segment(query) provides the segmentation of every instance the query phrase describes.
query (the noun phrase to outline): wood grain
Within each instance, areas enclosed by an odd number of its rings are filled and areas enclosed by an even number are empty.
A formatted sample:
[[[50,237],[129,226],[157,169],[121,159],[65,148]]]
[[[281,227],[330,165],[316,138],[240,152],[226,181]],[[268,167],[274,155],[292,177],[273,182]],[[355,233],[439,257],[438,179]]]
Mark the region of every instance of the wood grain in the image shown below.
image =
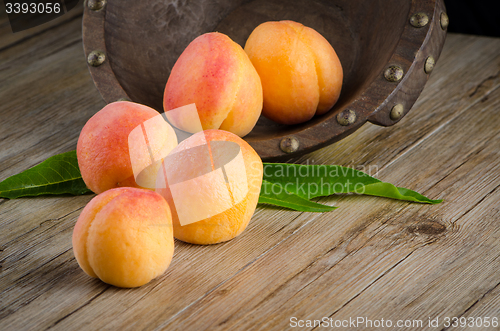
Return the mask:
[[[488,290],[498,283],[497,264],[493,263],[500,255],[500,249],[494,249],[487,239],[491,234],[496,242],[499,234],[493,225],[497,218],[489,217],[483,222],[475,218],[492,212],[491,205],[500,193],[500,165],[496,162],[500,135],[495,129],[500,127],[500,118],[492,119],[489,113],[500,106],[500,89],[495,89],[495,97],[481,105],[485,110],[478,116],[479,106],[454,121],[435,134],[435,140],[427,140],[381,172],[379,178],[397,183],[407,176],[407,170],[399,165],[405,161],[416,166],[411,175],[426,177],[426,182],[420,190],[446,200],[445,204],[429,207],[406,205],[402,210],[373,215],[373,210],[380,212],[380,208],[369,202],[369,198],[348,197],[347,205],[333,215],[323,214],[249,267],[164,325],[168,329],[185,326],[231,329],[238,327],[244,329],[262,328],[284,330],[290,322],[282,316],[295,316],[300,319],[320,319],[324,316],[346,319],[362,316],[373,319],[410,317],[426,319],[433,314],[455,316],[468,307],[457,299],[472,299],[474,293]],[[470,137],[474,132],[481,144],[444,149],[433,141],[444,141],[452,136],[453,142]],[[407,293],[410,297],[427,290],[424,306],[416,305],[414,313],[400,303],[415,305],[415,301],[404,302]],[[455,303],[449,308],[447,303],[436,312],[436,306],[428,303],[442,300],[448,292]],[[463,278],[468,278],[461,288],[451,280],[457,263],[460,267],[457,272]],[[445,180],[447,185],[440,181],[438,191],[431,186],[442,178],[444,172],[448,177],[458,174],[460,182]],[[461,256],[466,248],[479,244],[483,245],[465,258]],[[460,232],[457,228],[468,222],[473,224],[470,230]],[[482,263],[476,262],[474,270],[465,269],[471,261],[477,261],[482,255]],[[464,160],[456,160],[457,148],[463,149]],[[262,316],[268,316],[268,324],[257,324]],[[435,293],[429,289],[430,285],[438,287],[443,293]],[[422,153],[429,153],[439,159],[422,158]],[[432,275],[438,278],[438,285],[432,283]],[[449,260],[455,260],[446,268],[442,265]],[[262,280],[263,275],[274,275],[271,279]],[[470,217],[471,210],[477,209],[475,216]],[[407,285],[410,278],[413,285],[410,289]],[[373,297],[379,303],[373,306]],[[461,214],[469,214],[464,220]],[[423,310],[430,306],[432,311]],[[476,133],[481,128],[482,134]]]
[[[0,34],[2,37],[0,40],[0,51],[8,48],[16,44],[24,41],[28,39],[33,38],[49,29],[65,24],[74,19],[80,19],[83,13],[83,1],[80,1],[79,5],[63,16],[33,28],[15,33],[12,32],[6,12],[2,10],[0,13]]]
[[[239,237],[227,243],[213,246],[196,246],[177,242],[173,262],[165,274],[141,288],[126,290],[111,287],[85,275],[77,265],[71,250],[71,232],[80,211],[92,196],[68,197],[48,197],[0,201],[0,324],[4,330],[33,329],[257,329],[287,329],[291,315],[300,318],[320,318],[324,316],[340,319],[361,315],[381,319],[425,319],[437,316],[498,316],[500,237],[497,227],[500,177],[499,137],[500,121],[500,39],[450,35],[437,66],[413,110],[398,125],[387,128],[368,125],[336,144],[291,161],[302,163],[338,164],[372,170],[381,179],[422,192],[433,198],[445,198],[445,203],[434,206],[412,204],[361,196],[338,196],[323,198],[321,202],[341,207],[335,211],[324,214],[302,213],[260,205],[247,230]],[[87,119],[104,105],[89,76],[81,43],[81,20],[75,19],[0,50],[0,101],[0,180],[40,162],[49,156],[75,148],[79,131]]]

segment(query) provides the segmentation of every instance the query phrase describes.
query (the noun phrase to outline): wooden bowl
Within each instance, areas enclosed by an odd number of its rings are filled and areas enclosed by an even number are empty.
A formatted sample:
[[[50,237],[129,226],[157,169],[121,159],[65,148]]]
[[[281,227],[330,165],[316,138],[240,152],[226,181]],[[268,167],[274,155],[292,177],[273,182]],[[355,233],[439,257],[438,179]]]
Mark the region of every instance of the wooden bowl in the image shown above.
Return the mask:
[[[338,54],[344,70],[344,80],[340,99],[330,111],[303,124],[290,126],[280,125],[262,117],[249,135],[244,138],[264,160],[276,160],[307,153],[335,142],[352,133],[367,121],[384,126],[394,125],[408,112],[420,94],[441,51],[445,38],[448,21],[443,0],[220,0],[190,2],[165,0],[131,1],[115,0],[86,0],[83,24],[83,41],[91,75],[105,102],[127,99],[150,106],[162,112],[163,92],[172,67],[186,46],[199,35],[212,31],[218,31],[226,34],[242,46],[253,29],[262,22],[288,19],[299,22],[318,31],[330,42]]]

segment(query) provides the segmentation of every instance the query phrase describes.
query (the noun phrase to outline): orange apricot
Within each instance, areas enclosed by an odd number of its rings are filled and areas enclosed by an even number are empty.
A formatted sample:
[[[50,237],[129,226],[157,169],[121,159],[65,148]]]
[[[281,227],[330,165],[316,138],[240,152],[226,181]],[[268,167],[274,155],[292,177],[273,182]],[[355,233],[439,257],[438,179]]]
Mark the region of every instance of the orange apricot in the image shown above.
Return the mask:
[[[245,50],[258,73],[261,79],[263,90],[263,115],[276,122],[283,124],[297,124],[310,120],[313,116],[323,114],[332,108],[339,98],[343,79],[343,73],[341,64],[333,48],[328,41],[315,30],[293,21],[281,21],[277,22],[267,22],[256,27],[247,40]]]
[[[194,135],[180,143],[163,162],[163,166],[158,175],[156,191],[162,195],[171,207],[174,233],[175,238],[192,244],[213,244],[227,241],[241,234],[247,226],[255,210],[259,197],[263,173],[263,167],[262,160],[249,144],[234,134],[220,130],[205,130]]]
[[[104,282],[119,287],[137,287],[147,283],[165,272],[169,265],[173,256],[174,246],[170,208],[164,199],[158,194],[149,190],[134,188],[118,188],[109,190],[96,196],[85,206],[76,223],[72,236],[73,249],[77,262],[86,274],[100,279]]]
[[[123,101],[109,104],[90,118],[81,131],[77,145],[77,158],[82,177],[88,188],[97,194],[116,187],[136,187],[155,188],[150,184],[155,182],[160,162],[156,166],[149,169],[141,174],[141,183],[137,184],[134,174],[134,169],[138,176],[139,172],[136,168],[145,168],[151,161],[147,143],[159,162],[172,149],[177,145],[177,139],[172,128],[161,116],[157,111],[149,107],[136,103]],[[142,125],[148,139],[144,138]],[[142,139],[129,139],[129,136],[133,138],[142,137]],[[131,157],[133,158],[134,164],[132,164]]]
[[[193,133],[203,130],[212,129],[219,129],[229,131],[241,137],[249,133],[255,125],[262,111],[262,88],[259,76],[243,49],[226,35],[214,32],[201,35],[191,42],[178,59],[173,68],[167,82],[164,93],[164,110],[170,122],[179,129]],[[182,113],[171,113],[170,110],[195,103],[201,126],[194,123],[192,117]]]

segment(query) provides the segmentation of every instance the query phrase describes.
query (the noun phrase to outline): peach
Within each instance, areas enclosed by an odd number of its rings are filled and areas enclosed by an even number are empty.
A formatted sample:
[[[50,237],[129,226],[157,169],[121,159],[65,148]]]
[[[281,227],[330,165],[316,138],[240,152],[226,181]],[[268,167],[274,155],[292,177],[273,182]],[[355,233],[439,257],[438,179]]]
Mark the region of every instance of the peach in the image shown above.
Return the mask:
[[[341,64],[334,50],[327,40],[316,31],[299,23],[291,21],[281,21],[277,22],[267,22],[256,27],[247,40],[245,50],[258,73],[261,79],[263,90],[263,115],[276,122],[283,124],[297,124],[310,120],[313,116],[323,114],[332,108],[339,98],[343,77]]]
[[[81,131],[77,145],[77,155],[79,167],[84,181],[88,188],[97,194],[116,187],[141,187],[154,189],[157,173],[162,160],[177,144],[177,139],[172,127],[166,122],[156,110],[140,104],[122,101],[109,104],[90,118]],[[136,177],[142,180],[136,182]]]
[[[164,199],[158,194],[149,190],[134,188],[115,188],[107,191],[94,197],[85,207],[81,213],[74,228],[72,240],[74,254],[78,263],[85,273],[92,277],[100,278],[104,282],[119,287],[137,287],[147,283],[165,272],[169,265],[173,256],[174,246],[170,208]]]
[[[195,134],[179,144],[163,162],[156,185],[156,192],[160,193],[166,200],[171,208],[174,234],[175,238],[192,244],[213,244],[227,241],[241,234],[247,226],[255,210],[259,197],[263,173],[263,167],[262,160],[250,145],[236,135],[226,131],[218,130],[207,130]]]
[[[203,130],[212,129],[219,129],[229,131],[241,137],[249,133],[255,125],[261,113],[263,101],[261,84],[259,76],[243,49],[226,35],[219,33],[206,33],[193,40],[182,53],[173,67],[164,91],[164,110],[170,122],[179,129],[193,133],[200,131],[199,126],[193,126],[192,118],[183,114],[169,113],[170,110],[195,103],[198,112],[199,119]]]

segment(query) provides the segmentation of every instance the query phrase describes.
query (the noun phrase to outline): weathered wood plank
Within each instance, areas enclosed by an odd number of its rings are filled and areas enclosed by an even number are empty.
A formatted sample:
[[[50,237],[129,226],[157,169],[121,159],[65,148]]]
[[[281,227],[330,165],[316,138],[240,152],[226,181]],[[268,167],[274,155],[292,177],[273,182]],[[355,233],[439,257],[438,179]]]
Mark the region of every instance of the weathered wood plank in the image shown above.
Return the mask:
[[[6,12],[2,10],[0,13],[0,37],[0,52],[16,44],[37,36],[49,29],[65,24],[70,21],[75,19],[79,20],[83,13],[83,0],[79,5],[65,15],[36,27],[15,33],[12,32]]]
[[[223,286],[237,275],[253,270],[255,264],[262,265],[263,257],[275,256],[275,259],[294,260],[299,255],[308,266],[320,257],[322,253],[308,255],[303,252],[314,249],[315,240],[325,228],[311,226],[347,217],[362,227],[364,223],[375,224],[405,210],[400,203],[385,202],[381,205],[372,198],[361,197],[341,199],[343,209],[356,208],[363,204],[369,212],[328,214],[323,216],[285,211],[275,208],[259,209],[246,232],[239,238],[227,244],[207,247],[200,247],[177,243],[174,261],[165,275],[146,286],[135,290],[118,290],[86,277],[79,269],[69,249],[71,226],[77,217],[73,212],[46,230],[38,224],[45,219],[59,218],[83,206],[90,197],[75,198],[50,198],[8,201],[0,205],[0,210],[11,217],[9,222],[0,223],[0,243],[15,240],[0,253],[0,260],[27,255],[8,268],[10,276],[8,285],[21,281],[28,284],[24,290],[8,288],[12,310],[0,321],[3,326],[43,328],[53,326],[62,329],[77,326],[89,328],[119,326],[122,322],[130,328],[153,327],[175,316],[179,319],[185,308],[201,299],[217,294],[217,305],[228,309],[233,305],[232,301],[222,300],[231,293],[225,291]],[[16,96],[18,100],[0,108],[12,120],[0,128],[10,130],[4,135],[0,129],[1,138],[0,149],[16,143],[24,152],[24,157],[0,157],[1,179],[37,163],[51,155],[74,148],[79,131],[86,119],[104,104],[89,79],[81,47],[78,43],[79,26],[71,22],[65,31],[47,31],[44,38],[31,39],[13,47],[21,47],[1,60],[0,64],[13,58],[16,53],[32,59],[34,49],[37,55],[34,64],[27,66],[16,60],[9,62],[10,77],[23,77],[16,87],[34,86],[31,97],[19,104],[23,94],[10,86],[0,93],[1,99],[8,101],[4,96]],[[429,84],[438,90],[426,90],[412,112],[397,127],[387,128],[367,126],[338,144],[309,155],[316,163],[338,163],[346,165],[375,165],[381,168],[397,163],[398,156],[416,148],[452,119],[469,111],[471,104],[478,103],[500,84],[493,65],[484,61],[498,58],[499,45],[490,39],[450,36],[447,56],[443,55]],[[353,223],[334,230],[338,237],[346,236],[345,251],[334,249],[328,260],[317,262],[327,269],[361,244],[352,243]],[[43,131],[31,132],[27,127],[20,129],[16,123],[26,115],[41,122],[56,118],[57,123]],[[398,177],[397,181],[402,185],[423,189],[431,181],[423,180],[422,184],[411,178]],[[282,249],[284,242],[292,242],[305,250],[298,255]],[[443,89],[444,85],[453,83],[463,73],[471,85],[454,84],[454,89]],[[477,60],[457,63],[479,48],[485,49]],[[74,44],[65,44],[56,35],[66,32],[74,37]],[[301,271],[306,279],[297,281],[297,286],[312,282],[315,277]],[[242,294],[252,289],[246,278],[237,278],[242,284]],[[264,275],[273,277],[280,269],[275,266]],[[40,210],[45,216],[34,220],[34,213]],[[61,124],[67,128],[49,137]],[[67,115],[60,113],[63,108],[75,110]],[[309,233],[310,237],[297,237],[296,233]],[[45,109],[55,108],[53,114],[46,114]],[[51,239],[60,244],[49,248]],[[355,237],[357,241],[370,240],[362,236]],[[33,109],[44,102],[50,106]],[[53,210],[48,210],[47,204],[54,202]],[[335,237],[326,237],[331,243],[335,243]],[[42,147],[36,143],[49,139]],[[26,306],[19,305],[24,300],[30,301]],[[53,89],[45,85],[60,84]],[[61,139],[67,139],[67,144],[61,145]],[[337,203],[336,198],[324,200]],[[262,276],[260,281],[266,283],[267,279]],[[36,281],[42,274],[44,280]],[[70,90],[64,89],[69,82]],[[25,130],[16,135],[18,129]],[[68,208],[68,199],[72,201]]]
[[[73,20],[68,23],[46,31],[37,36],[0,52],[0,71],[6,84],[0,84],[0,117],[0,180],[20,172],[55,154],[75,149],[78,135],[86,120],[104,105],[90,78],[81,45],[81,20]],[[88,201],[87,197],[46,198],[17,199],[13,201],[3,200],[0,210],[0,245],[5,245],[16,237],[35,229],[45,220],[59,218],[81,207]]]
[[[93,85],[89,75],[81,45],[81,21],[75,20],[65,25],[46,31],[42,35],[0,52],[0,69],[4,81],[9,83],[0,85],[0,96],[2,100],[1,111],[0,136],[2,143],[0,158],[0,180],[42,161],[46,158],[57,153],[75,148],[79,132],[88,118],[104,105]]]
[[[5,263],[0,284],[7,288],[0,296],[10,298],[2,303],[0,307],[13,311],[32,299],[34,293],[41,293],[49,288],[53,279],[58,279],[59,283],[80,284],[83,276],[87,284],[91,279],[82,273],[73,257],[64,255],[64,260],[59,256],[62,252],[71,247],[71,234],[78,212],[74,212],[51,226],[51,222],[47,222],[37,231],[33,231],[9,243],[2,253],[1,260]],[[169,270],[174,269],[180,274],[175,276],[178,290],[177,296],[182,296],[186,290],[183,285],[186,277],[196,277],[196,270],[188,270],[192,264],[198,265],[202,268],[210,268],[214,260],[221,265],[233,263],[241,256],[249,256],[242,248],[236,249],[225,246],[218,246],[219,250],[215,251],[209,247],[199,247],[178,242],[176,249],[176,259]],[[51,300],[58,300],[57,296],[65,296],[68,301],[74,300],[78,302],[81,295],[87,291],[100,292],[106,285],[98,281],[93,281],[103,286],[95,288],[78,287],[70,291],[65,287],[52,287],[51,291],[58,292]],[[68,312],[56,310],[53,305],[36,304],[28,307],[35,309],[37,315],[44,313],[44,318],[36,321],[36,325],[40,327],[50,325],[54,322],[55,314],[64,317]],[[126,309],[137,300],[141,300],[145,295],[162,281],[152,282],[150,286],[135,290],[121,290],[115,289],[120,297],[127,293],[130,298],[123,301]],[[269,238],[269,234],[278,231],[277,224],[271,223],[267,228],[257,229],[261,234],[253,233],[264,241]],[[70,270],[78,270],[77,274],[61,276],[59,268],[53,268],[55,263],[59,264],[69,262]],[[29,320],[18,321],[14,319],[13,325],[22,325],[33,322]],[[288,220],[291,212],[282,211],[274,212],[280,214]],[[11,318],[7,317],[1,322],[5,325],[10,325]],[[243,268],[245,261],[239,261],[237,267]],[[220,282],[228,276],[220,273]],[[40,272],[46,275],[42,280],[39,276]],[[181,262],[182,266],[175,267],[176,262]],[[251,246],[247,241],[242,247]],[[115,304],[120,308],[124,308],[121,304]],[[73,307],[75,311],[79,306]],[[258,257],[258,251],[254,257]],[[74,276],[78,278],[68,278]]]
[[[0,245],[4,250],[14,240],[25,235],[33,236],[51,222],[80,209],[91,199],[92,195],[84,195],[86,196],[72,197],[69,196],[61,198],[47,197],[27,198],[11,201],[6,200],[0,207]],[[0,253],[0,261],[2,261],[2,256]]]
[[[449,107],[443,112],[450,114],[452,110],[457,108],[456,103]],[[414,188],[416,186],[415,185],[419,185],[418,177],[414,180],[411,179],[413,178],[405,178],[404,183],[406,183],[408,179],[409,180],[414,182]],[[253,316],[257,316],[261,317],[264,316],[259,313],[263,313],[267,310],[263,309],[257,313],[252,313]],[[461,114],[467,111],[472,111],[469,107],[465,107],[461,110]],[[232,297],[233,300],[228,300],[225,302],[227,303],[231,302],[231,304],[227,306],[233,306],[234,300],[237,300],[233,297]],[[268,273],[264,272],[259,272],[255,271],[254,274],[261,275],[265,275]],[[486,83],[490,83],[496,80],[490,78],[490,79],[485,80]],[[479,86],[481,87],[477,90],[482,89],[483,89],[486,84],[482,83]],[[423,184],[421,185],[426,185],[427,182],[428,184],[428,180],[426,181],[424,180],[419,182]],[[199,317],[197,313],[195,318],[194,316],[192,320],[196,320]],[[416,141],[416,143],[420,144],[422,140],[422,139]],[[268,308],[267,311],[268,311],[275,308],[266,307]],[[477,130],[481,130],[483,128],[479,127],[478,126]],[[439,155],[439,151],[435,151],[438,152],[433,155]],[[457,141],[456,140],[452,140],[456,145]],[[473,136],[474,132],[470,132],[471,136]],[[224,305],[220,303],[220,307],[224,307]],[[209,313],[207,313],[207,316],[213,316]],[[247,326],[251,324],[252,323],[247,323],[249,324],[243,324]],[[466,136],[463,136],[463,138],[468,138],[467,134]],[[357,153],[353,153],[355,157],[356,155],[357,157]],[[498,83],[498,79],[495,84],[497,85]],[[488,73],[488,71],[484,71],[484,73]],[[396,172],[394,172],[399,175],[401,174]],[[462,155],[463,156],[460,152],[458,155]],[[245,283],[246,284],[243,280],[241,283]],[[460,130],[460,127],[456,129]],[[346,139],[350,139],[352,137],[350,137]],[[356,145],[355,145],[355,147],[360,147]],[[276,265],[272,267],[276,268]],[[252,284],[251,288],[255,284]],[[222,288],[221,291],[225,291]],[[278,307],[278,304],[274,305]],[[256,320],[252,320],[253,323]],[[274,257],[278,258],[277,255]],[[204,316],[206,315],[202,314],[200,314]],[[403,169],[406,167],[402,167]],[[478,98],[477,103],[479,100]],[[445,91],[442,92],[445,93]],[[477,110],[478,109],[474,110],[477,111]],[[419,188],[422,189],[422,187]],[[491,76],[486,76],[489,77]]]
[[[192,301],[196,296],[192,294],[193,289],[187,289],[181,284],[186,284],[189,278],[190,287],[197,288],[197,293],[203,294],[222,282],[232,273],[236,272],[244,266],[240,260],[244,254],[248,254],[250,251],[261,250],[265,240],[269,241],[270,228],[265,226],[269,224],[267,217],[274,217],[272,213],[264,215],[267,210],[258,212],[251,227],[245,233],[243,237],[222,246],[231,246],[222,252],[212,247],[207,248],[203,247],[186,248],[180,244],[176,252],[176,257],[164,280],[170,286],[160,285],[155,283],[146,291],[134,290],[137,296],[121,291],[119,295],[126,304],[116,302],[116,297],[107,298],[105,293],[94,300],[92,305],[87,305],[56,325],[59,328],[64,328],[77,323],[89,323],[94,327],[102,327],[106,325],[121,312],[134,315],[126,319],[127,323],[136,320],[130,327],[140,327],[142,322],[136,318],[146,314],[150,316],[160,316],[164,318],[182,309],[182,305],[178,305],[181,294],[185,305]],[[285,225],[281,231],[291,234],[299,227],[311,221],[314,217],[310,215],[302,215],[293,222],[287,226],[283,219],[277,218],[276,225]],[[371,217],[378,219],[393,212],[392,209],[379,211]],[[371,198],[361,198],[363,202],[355,202],[362,204],[366,202],[375,210],[378,203],[374,203]],[[169,301],[164,307],[153,308],[148,302],[160,302]],[[184,254],[183,249],[190,249],[197,252],[204,251],[199,254]],[[218,270],[208,270],[210,265],[219,265]],[[247,238],[240,246],[233,246],[233,242],[241,241]],[[216,277],[224,272],[224,277],[217,278],[212,282],[212,277]],[[352,156],[344,159],[347,164],[352,160]],[[391,141],[391,136],[388,141],[395,145],[399,140]],[[209,262],[207,264],[199,264],[200,260]],[[194,270],[186,269],[186,263],[192,269],[194,264]],[[362,158],[363,154],[355,154],[357,158]],[[126,309],[135,303],[134,309]],[[180,267],[177,262],[181,259],[183,260]],[[312,262],[310,255],[305,258]],[[307,246],[315,243],[307,241]],[[200,270],[207,270],[201,275]],[[234,270],[228,273],[227,268]],[[102,310],[106,305],[107,311]],[[372,127],[379,130],[383,128]],[[259,229],[263,232],[256,233]],[[227,259],[229,263],[223,262]],[[110,307],[112,301],[114,306]],[[254,254],[249,257],[254,258]]]
[[[425,329],[440,330],[444,327],[443,322],[444,317],[459,317],[486,293],[498,284],[500,276],[500,249],[498,243],[500,236],[500,230],[497,225],[499,215],[497,210],[491,209],[500,198],[500,181],[498,177],[495,182],[496,188],[475,206],[468,210],[464,216],[458,219],[451,219],[453,231],[435,244],[425,246],[415,251],[386,274],[383,278],[376,282],[332,316],[337,319],[360,315],[373,319],[416,319],[424,321]],[[428,327],[428,317],[432,319],[440,316],[441,324],[437,327]],[[376,297],[377,307],[367,302]],[[496,168],[488,170],[499,172],[500,169],[496,163]],[[419,330],[423,329],[415,327],[410,329]],[[496,139],[497,144],[500,139]]]
[[[475,319],[473,324],[475,328],[486,328],[487,325],[486,322],[488,320],[490,327],[495,325],[492,325],[492,320],[493,322],[496,317],[496,321],[500,321],[500,285],[498,282],[498,277],[496,277],[497,282],[496,286],[489,289],[486,293],[470,306],[468,310],[461,316],[456,316],[462,318],[466,318],[467,323],[471,323],[471,318]],[[450,327],[449,330],[464,330],[460,325],[460,319],[457,327]],[[498,242],[494,243],[498,246]],[[499,216],[497,215],[497,221]]]
[[[0,57],[0,69],[2,80],[0,87],[0,114],[2,118],[0,125],[0,180],[32,166],[55,154],[74,149],[79,132],[85,121],[104,105],[92,82],[85,63],[81,42],[81,9],[75,9],[72,13],[39,27],[2,38]],[[0,302],[0,316],[5,316],[36,299],[43,306],[47,304],[47,298],[56,299],[49,293],[56,284],[64,284],[73,288],[72,282],[59,282],[67,273],[69,264],[78,277],[84,276],[78,283],[85,284],[92,281],[83,275],[75,264],[71,246],[71,231],[79,211],[92,196],[76,197],[48,197],[13,200],[0,200]],[[68,313],[82,305],[95,294],[91,283],[87,288],[90,294],[89,298],[82,290],[75,306],[67,305]],[[36,325],[39,314],[35,313],[24,319]],[[66,224],[65,232],[58,228]],[[56,309],[61,309],[60,305],[55,304]],[[18,329],[15,324],[11,329]]]
[[[427,179],[417,185],[429,194],[447,199],[444,205],[424,206],[393,204],[397,208],[384,211],[374,202],[368,202],[369,198],[349,197],[347,206],[336,212],[322,215],[247,268],[163,325],[168,329],[180,329],[184,327],[234,329],[288,329],[291,316],[301,319],[319,319],[330,316],[346,319],[360,315],[373,319],[426,318],[434,312],[441,313],[433,303],[442,302],[448,313],[460,314],[469,306],[462,300],[485,293],[500,274],[500,268],[492,263],[500,254],[500,248],[493,249],[486,239],[488,232],[497,236],[494,220],[477,221],[471,229],[460,228],[462,222],[467,224],[489,212],[500,193],[500,165],[498,157],[500,118],[493,115],[500,106],[500,89],[495,89],[490,100],[477,105],[445,126],[431,137],[381,172],[381,178],[397,183],[406,182],[408,175]],[[403,294],[416,295],[434,285],[428,279],[431,272],[442,281],[435,287],[448,295],[445,300],[430,289],[417,310],[405,310],[400,301],[404,299]],[[467,275],[469,281],[459,289],[454,289],[455,284],[448,278],[454,273]],[[443,267],[453,257],[459,266]],[[467,254],[468,248],[480,244],[486,245],[475,249],[473,254]],[[402,262],[413,261],[413,268],[404,269]],[[475,261],[473,271],[465,267]],[[469,137],[471,144],[459,144]],[[394,277],[401,279],[396,289]],[[433,185],[443,178],[438,187]],[[382,213],[373,215],[374,209]],[[477,259],[482,254],[485,258]]]

